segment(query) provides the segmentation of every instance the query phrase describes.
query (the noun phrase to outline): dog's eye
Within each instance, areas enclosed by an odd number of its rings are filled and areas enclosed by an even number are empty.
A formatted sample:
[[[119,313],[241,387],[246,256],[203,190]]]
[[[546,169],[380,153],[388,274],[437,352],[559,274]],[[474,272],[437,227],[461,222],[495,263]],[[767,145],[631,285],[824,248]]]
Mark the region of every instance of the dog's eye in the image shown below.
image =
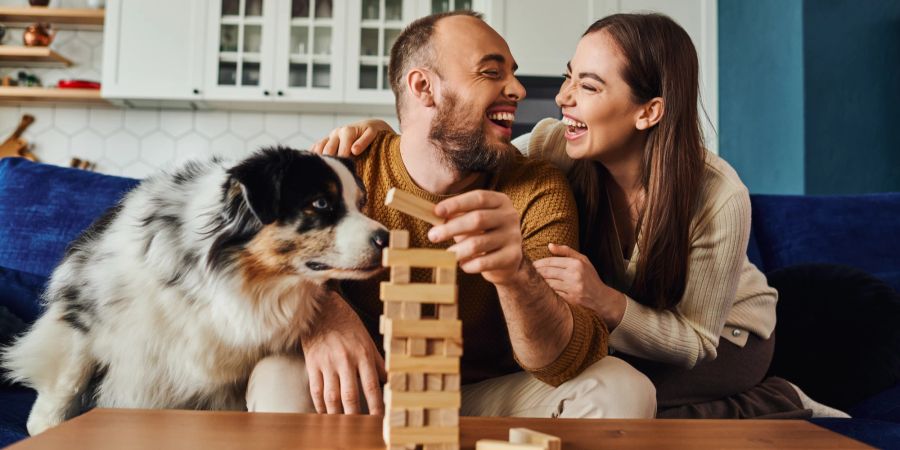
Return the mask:
[[[312,205],[315,209],[324,210],[329,208],[330,204],[327,199],[323,198],[320,198],[315,200],[312,204]]]

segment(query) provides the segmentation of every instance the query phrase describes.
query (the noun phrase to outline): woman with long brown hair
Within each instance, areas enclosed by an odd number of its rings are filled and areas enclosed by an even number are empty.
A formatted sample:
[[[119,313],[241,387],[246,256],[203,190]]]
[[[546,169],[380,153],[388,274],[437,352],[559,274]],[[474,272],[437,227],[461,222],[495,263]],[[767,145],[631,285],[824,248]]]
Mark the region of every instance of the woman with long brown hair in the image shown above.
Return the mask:
[[[777,292],[767,285],[766,278],[745,256],[750,232],[750,203],[748,191],[729,164],[704,148],[698,105],[698,63],[696,51],[686,31],[668,17],[657,14],[616,14],[597,21],[584,33],[566,70],[564,82],[556,99],[563,113],[563,120],[546,119],[512,143],[529,156],[550,160],[567,173],[579,205],[581,250],[550,244],[551,257],[534,262],[537,269],[555,291],[568,302],[591,308],[610,329],[610,346],[618,355],[648,375],[657,387],[659,417],[735,418],[750,417],[809,417],[811,408],[816,416],[844,414],[813,402],[789,381],[765,377],[773,354]],[[389,127],[381,121],[368,121],[338,129],[314,146],[315,151],[346,156],[365,148],[375,132]]]

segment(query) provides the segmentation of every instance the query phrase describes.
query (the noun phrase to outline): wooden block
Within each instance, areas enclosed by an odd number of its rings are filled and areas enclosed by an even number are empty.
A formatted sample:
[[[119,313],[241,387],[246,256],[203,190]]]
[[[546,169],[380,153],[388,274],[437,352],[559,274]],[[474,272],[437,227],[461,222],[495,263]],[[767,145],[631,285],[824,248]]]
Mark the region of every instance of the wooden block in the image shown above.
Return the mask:
[[[446,392],[456,392],[460,391],[461,383],[461,378],[459,374],[443,374],[443,390]]]
[[[387,193],[385,200],[385,205],[409,215],[426,221],[434,225],[439,225],[445,223],[443,219],[434,214],[434,204],[409,193],[396,188],[391,188]]]
[[[391,409],[404,408],[459,408],[461,401],[459,392],[413,392],[389,391],[385,393],[385,405]]]
[[[400,302],[402,306],[401,313],[401,318],[411,320],[417,320],[421,318],[422,314],[422,310],[421,303],[409,302]]]
[[[507,441],[503,441],[486,439],[476,440],[475,450],[541,450],[544,448],[540,445],[526,444],[521,444],[511,443]]]
[[[408,418],[406,426],[411,427],[421,427],[425,426],[425,413],[423,408],[410,408],[406,409],[407,418]]]
[[[425,450],[459,450],[459,443],[441,443],[439,444],[424,444],[422,448]]]
[[[388,376],[388,383],[387,387],[392,390],[402,392],[407,390],[407,374],[403,373],[389,373]]]
[[[443,374],[425,374],[425,385],[426,391],[443,391]]]
[[[407,339],[401,338],[392,338],[386,335],[385,339],[385,343],[389,343],[389,347],[385,349],[387,355],[406,355],[408,350],[407,343]]]
[[[433,281],[437,284],[455,284],[457,279],[457,270],[455,266],[453,268],[445,267],[439,267],[434,269],[433,274]]]
[[[396,229],[394,230],[390,230],[389,235],[389,248],[394,249],[405,249],[409,247],[409,234],[408,230]]]
[[[391,409],[387,415],[387,420],[389,420],[389,427],[401,427],[412,426],[410,423],[408,426],[407,411],[403,409]]]
[[[424,391],[425,387],[425,378],[423,373],[406,373],[408,384],[408,391],[415,392],[420,392]]]
[[[384,302],[384,316],[391,319],[399,319],[402,317],[402,313],[405,303],[401,302]]]
[[[437,317],[442,320],[457,319],[458,315],[458,305],[456,304],[450,305],[446,304],[438,305],[438,312]]]
[[[410,282],[411,276],[411,268],[408,266],[390,266],[390,282],[396,284],[406,284]]]
[[[426,339],[426,355],[443,355],[444,353],[445,339]]]
[[[462,340],[462,323],[458,320],[436,320],[432,319],[420,320],[390,319],[384,318],[384,329],[383,334],[396,338],[403,337],[416,338],[445,339]]]
[[[559,437],[525,428],[510,428],[509,433],[509,441],[513,443],[522,444],[528,444],[539,445],[545,450],[561,450],[562,445],[561,440]]]
[[[385,431],[385,442],[390,446],[408,444],[437,444],[452,443],[458,445],[459,439],[459,427],[407,427],[405,428],[392,428]]]
[[[463,352],[463,350],[461,342],[456,341],[448,339],[445,341],[444,356],[457,358],[461,356]]]
[[[433,268],[438,267],[452,269],[454,274],[457,266],[457,259],[455,253],[442,249],[420,248],[414,248],[412,249],[385,249],[382,253],[382,264],[387,267],[400,266],[407,266],[419,268]]]
[[[455,427],[459,425],[459,412],[457,409],[449,408],[430,408],[426,410],[426,426]]]
[[[407,354],[411,356],[424,356],[427,354],[426,343],[426,339],[422,338],[409,338],[407,345]]]
[[[426,373],[455,374],[459,374],[459,364],[460,360],[458,357],[436,356],[416,356],[416,357],[392,353],[387,356],[386,367],[388,372]]]
[[[395,284],[387,282],[382,282],[380,286],[380,297],[382,301],[395,301],[446,304],[455,304],[457,297],[457,288],[456,284],[440,285],[421,283]]]

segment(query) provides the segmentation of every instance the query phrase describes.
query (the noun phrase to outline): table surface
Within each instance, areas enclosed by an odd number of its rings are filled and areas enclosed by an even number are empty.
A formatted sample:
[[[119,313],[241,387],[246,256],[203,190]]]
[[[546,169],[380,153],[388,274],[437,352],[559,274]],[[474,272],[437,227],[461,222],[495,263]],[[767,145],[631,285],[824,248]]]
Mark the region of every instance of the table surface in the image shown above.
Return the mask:
[[[155,410],[95,409],[46,432],[12,446],[16,450],[41,449],[154,449],[313,449],[317,448],[384,449],[381,433],[382,417],[367,416],[244,413],[240,412],[206,412],[175,410]],[[541,419],[460,417],[461,449],[473,449],[476,439],[507,439],[510,427],[525,427],[561,437],[564,449],[597,449],[656,448],[679,449],[773,448],[870,448],[861,443],[802,420],[632,420],[610,419]]]

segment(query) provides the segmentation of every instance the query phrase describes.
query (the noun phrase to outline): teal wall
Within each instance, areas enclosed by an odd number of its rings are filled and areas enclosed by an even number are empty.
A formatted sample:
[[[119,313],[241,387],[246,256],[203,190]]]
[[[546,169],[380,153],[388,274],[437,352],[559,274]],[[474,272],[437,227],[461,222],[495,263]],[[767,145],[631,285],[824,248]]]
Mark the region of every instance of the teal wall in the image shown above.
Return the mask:
[[[720,154],[733,165],[753,193],[806,194],[843,194],[873,192],[900,191],[900,1],[878,0],[718,0],[719,14]]]
[[[755,193],[802,193],[804,188],[803,170],[804,166],[802,16],[802,3],[798,0],[718,0],[719,68],[719,154],[733,166],[747,186]]]

